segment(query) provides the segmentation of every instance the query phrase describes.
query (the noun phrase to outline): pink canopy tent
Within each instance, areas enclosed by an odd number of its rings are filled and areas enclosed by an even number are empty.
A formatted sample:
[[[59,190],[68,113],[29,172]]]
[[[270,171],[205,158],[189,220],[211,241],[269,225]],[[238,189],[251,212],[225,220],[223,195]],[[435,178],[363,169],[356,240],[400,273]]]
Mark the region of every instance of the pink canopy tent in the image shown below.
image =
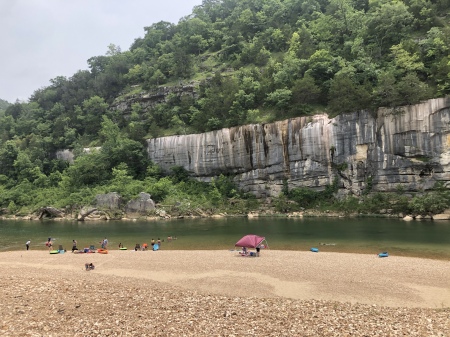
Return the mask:
[[[237,247],[256,248],[258,245],[259,247],[264,240],[265,242],[265,237],[257,236],[258,235],[249,234],[251,235],[246,235],[239,240],[235,245]]]

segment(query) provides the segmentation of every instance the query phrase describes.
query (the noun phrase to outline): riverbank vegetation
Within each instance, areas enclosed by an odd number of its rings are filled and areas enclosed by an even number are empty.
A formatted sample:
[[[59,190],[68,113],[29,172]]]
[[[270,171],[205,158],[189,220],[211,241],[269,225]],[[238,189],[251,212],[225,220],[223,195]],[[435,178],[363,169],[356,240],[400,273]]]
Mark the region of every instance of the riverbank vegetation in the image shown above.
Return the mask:
[[[48,204],[64,207],[76,207],[90,202],[97,193],[116,191],[128,199],[142,191],[149,191],[158,203],[178,204],[180,209],[200,207],[207,209],[245,209],[255,206],[256,200],[230,186],[232,177],[222,177],[209,184],[189,181],[177,167],[166,177],[146,159],[145,139],[171,134],[195,133],[250,123],[267,122],[322,112],[332,115],[364,109],[392,108],[450,94],[450,34],[448,22],[449,2],[444,0],[369,1],[349,0],[205,0],[177,24],[158,22],[144,28],[145,34],[124,51],[118,46],[110,45],[105,55],[92,57],[88,60],[89,70],[80,70],[69,78],[61,76],[52,79],[49,86],[37,89],[27,102],[6,103],[0,99],[0,206],[8,213],[23,213]],[[435,212],[447,198],[441,198],[442,191],[436,190],[437,197],[416,195],[406,201],[394,198],[396,194],[372,195],[336,201],[328,188],[323,192],[299,189],[284,193],[275,200],[279,210],[323,206],[366,212],[375,204],[382,209],[402,208],[420,213]],[[138,99],[144,95],[158,95],[163,87],[170,89],[192,87],[196,95],[167,94],[158,104],[146,106]],[[55,158],[55,152],[61,149],[72,149],[77,156],[72,166]],[[122,113],[115,107],[133,98],[130,111]],[[102,147],[86,156],[83,148]]]
[[[367,193],[361,196],[355,196],[351,195],[344,197],[339,197],[335,194],[337,191],[336,187],[332,185],[327,186],[324,191],[317,191],[307,188],[296,188],[289,191],[285,191],[275,198],[274,204],[276,211],[283,213],[299,211],[299,207],[321,214],[330,212],[341,215],[380,215],[401,216],[408,215],[431,218],[433,215],[441,213],[450,207],[450,191],[441,183],[436,183],[433,189],[424,193],[405,193],[402,188],[398,188],[395,193],[381,192]]]

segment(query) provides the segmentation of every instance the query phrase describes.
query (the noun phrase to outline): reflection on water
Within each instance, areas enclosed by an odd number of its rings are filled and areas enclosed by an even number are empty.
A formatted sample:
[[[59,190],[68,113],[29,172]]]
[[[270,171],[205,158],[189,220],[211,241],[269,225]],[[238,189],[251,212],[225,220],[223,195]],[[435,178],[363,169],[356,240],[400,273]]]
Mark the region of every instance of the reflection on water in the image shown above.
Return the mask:
[[[320,251],[357,252],[377,254],[382,251],[388,251],[392,254],[450,259],[450,221],[415,221],[407,222],[395,219],[365,218],[255,218],[250,219],[243,218],[209,219],[182,219],[165,221],[110,221],[100,222],[52,221],[0,221],[0,251],[25,249],[25,242],[31,239],[31,249],[45,249],[45,243],[48,237],[55,238],[55,246],[62,245],[66,249],[71,249],[71,243],[74,238],[78,241],[78,247],[86,247],[98,244],[104,237],[108,237],[110,248],[117,249],[119,243],[132,248],[137,243],[150,242],[152,238],[164,240],[161,249],[234,249],[234,243],[246,234],[256,234],[265,236],[271,249],[292,250],[308,250],[312,247],[318,247]],[[177,237],[171,242],[167,242],[167,236]]]

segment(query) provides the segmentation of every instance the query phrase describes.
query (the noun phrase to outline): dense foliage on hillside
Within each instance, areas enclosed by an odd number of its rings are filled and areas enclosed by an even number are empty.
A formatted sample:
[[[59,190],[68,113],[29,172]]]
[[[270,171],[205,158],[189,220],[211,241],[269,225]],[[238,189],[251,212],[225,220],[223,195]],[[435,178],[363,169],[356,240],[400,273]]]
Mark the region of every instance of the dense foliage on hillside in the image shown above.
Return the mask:
[[[253,122],[271,121],[323,111],[334,114],[384,106],[393,107],[447,94],[450,90],[450,33],[447,16],[450,5],[449,0],[327,0],[204,0],[190,15],[181,19],[177,25],[161,21],[145,28],[145,37],[136,39],[129,50],[122,52],[119,46],[110,45],[106,54],[88,59],[89,70],[80,70],[71,77],[56,77],[48,87],[36,90],[27,103],[16,102],[0,112],[0,188],[4,191],[0,205],[7,206],[37,205],[40,199],[52,202],[51,193],[42,199],[27,193],[25,200],[23,193],[37,186],[42,190],[52,187],[67,188],[65,197],[57,197],[71,206],[94,193],[93,189],[113,184],[120,177],[143,183],[149,176],[144,150],[144,139],[170,133],[201,132]],[[193,82],[197,87],[199,98],[171,95],[166,102],[146,111],[139,103],[133,104],[131,116],[124,116],[109,108],[115,100],[163,86],[175,86]],[[86,160],[81,154],[72,167],[53,158],[56,149],[70,148],[80,155],[82,147],[102,145],[101,151]]]

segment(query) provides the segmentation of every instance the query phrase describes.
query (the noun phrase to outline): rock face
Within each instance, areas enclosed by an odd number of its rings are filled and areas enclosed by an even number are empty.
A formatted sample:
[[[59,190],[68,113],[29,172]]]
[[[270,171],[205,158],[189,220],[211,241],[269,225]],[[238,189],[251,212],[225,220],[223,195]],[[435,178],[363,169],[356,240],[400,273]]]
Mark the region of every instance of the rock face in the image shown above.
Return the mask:
[[[44,207],[39,210],[39,212],[38,219],[49,218],[63,218],[65,215],[64,211],[57,209],[53,207]]]
[[[155,210],[155,202],[151,199],[151,195],[147,193],[141,192],[139,195],[139,197],[128,202],[125,207],[125,211],[127,215],[127,217],[138,217],[144,215],[145,215],[150,211]]]
[[[122,202],[122,198],[119,194],[115,192],[110,192],[112,193],[102,194],[96,195],[96,203],[97,207],[101,208],[110,209],[108,210],[120,209]]]
[[[197,95],[196,88],[197,86],[195,82],[192,82],[187,84],[181,84],[177,86],[171,87],[159,87],[153,90],[130,96],[128,96],[126,100],[118,101],[114,102],[111,106],[111,109],[120,111],[120,113],[126,116],[130,115],[132,110],[132,103],[139,103],[143,110],[147,110],[153,108],[159,104],[167,102],[170,94],[175,95],[179,97],[186,95],[196,99]]]
[[[337,179],[341,192],[359,195],[366,189],[374,191],[395,191],[400,187],[407,191],[428,190],[438,181],[448,182],[450,178],[450,98],[441,98],[427,101],[421,104],[393,109],[379,109],[376,114],[364,111],[341,115],[331,119],[326,115],[295,118],[268,124],[253,124],[200,134],[164,137],[148,140],[149,158],[167,171],[174,166],[182,166],[194,177],[205,182],[221,174],[232,175],[239,187],[260,197],[274,196],[279,194],[285,181],[289,187],[308,187],[320,190]]]

